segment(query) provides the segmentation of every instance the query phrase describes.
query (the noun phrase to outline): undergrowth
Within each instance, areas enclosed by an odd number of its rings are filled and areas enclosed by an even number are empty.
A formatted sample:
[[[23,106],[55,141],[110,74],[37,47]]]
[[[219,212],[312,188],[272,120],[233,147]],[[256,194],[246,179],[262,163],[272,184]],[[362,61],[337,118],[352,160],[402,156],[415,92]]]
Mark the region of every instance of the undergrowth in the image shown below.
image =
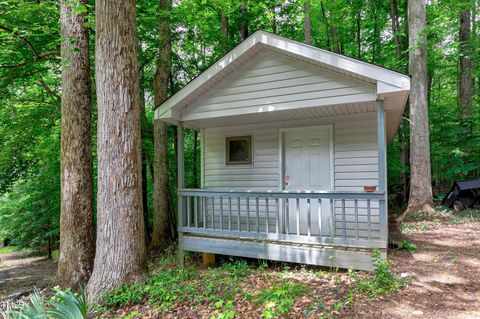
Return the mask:
[[[281,315],[285,315],[292,307],[295,301],[295,299],[303,295],[308,291],[306,287],[299,283],[293,283],[286,281],[282,281],[282,282],[264,290],[254,295],[254,303],[261,304],[265,307],[262,311],[262,317],[268,319],[273,318],[277,318]]]
[[[194,266],[186,266],[184,269],[175,267],[170,269],[160,266],[157,272],[145,282],[132,285],[126,285],[105,295],[104,300],[106,308],[116,308],[126,306],[132,306],[140,303],[146,301],[165,310],[172,310],[175,302],[186,302],[194,306],[200,305],[204,302],[217,302],[232,299],[240,289],[238,284],[250,274],[250,266],[244,261],[238,261],[233,263],[227,263],[216,269],[209,269],[205,271],[198,271]]]
[[[373,256],[375,268],[373,276],[361,277],[355,272],[351,272],[352,276],[356,282],[352,291],[352,292],[364,295],[370,299],[376,299],[383,295],[389,295],[394,293],[403,287],[405,283],[405,280],[401,278],[391,271],[391,265],[389,261],[381,258],[379,249],[375,249],[373,252]]]
[[[173,259],[163,258],[157,265],[152,265],[155,269],[149,279],[141,283],[125,286],[104,295],[105,311],[132,307],[143,304],[153,308],[163,314],[173,311],[176,306],[186,304],[193,309],[203,310],[210,308],[209,319],[225,319],[234,318],[237,312],[245,311],[249,304],[261,312],[257,315],[267,319],[288,317],[297,302],[304,297],[311,299],[313,303],[302,311],[309,313],[322,314],[323,318],[329,318],[344,307],[353,304],[357,295],[363,295],[370,299],[375,299],[382,295],[392,294],[404,285],[404,281],[392,272],[388,261],[381,258],[379,250],[375,250],[373,255],[375,266],[374,274],[362,274],[352,271],[347,282],[342,283],[345,277],[338,273],[330,275],[323,271],[310,271],[313,277],[330,281],[330,291],[342,285],[347,288],[345,292],[338,294],[339,299],[326,299],[324,305],[322,294],[312,293],[319,288],[302,281],[284,277],[292,271],[288,265],[280,272],[268,270],[266,264],[255,268],[249,265],[243,260],[233,260],[215,269],[200,270],[191,265],[179,269]],[[255,286],[255,281],[268,281],[268,285]],[[140,311],[135,307],[131,313]],[[252,281],[246,285],[247,279]],[[307,272],[303,267],[301,272]]]

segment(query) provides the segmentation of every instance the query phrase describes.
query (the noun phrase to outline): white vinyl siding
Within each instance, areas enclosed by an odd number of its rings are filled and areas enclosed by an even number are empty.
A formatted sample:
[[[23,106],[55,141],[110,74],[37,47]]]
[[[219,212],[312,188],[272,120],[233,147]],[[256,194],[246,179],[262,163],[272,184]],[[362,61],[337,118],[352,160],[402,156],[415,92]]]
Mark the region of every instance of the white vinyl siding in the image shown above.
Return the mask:
[[[359,121],[338,123],[335,126],[335,145],[334,149],[335,181],[335,190],[342,191],[363,191],[365,186],[378,186],[378,154],[376,124],[376,120],[373,116],[372,118]]]
[[[278,189],[279,184],[278,167],[279,160],[278,151],[278,129],[273,128],[263,129],[259,125],[256,129],[228,128],[206,129],[204,138],[205,144],[204,152],[205,156],[204,181],[205,188],[238,189],[249,189],[253,190]],[[225,160],[225,138],[228,136],[243,136],[245,135],[252,135],[252,140],[253,152],[252,165],[226,165]]]
[[[371,84],[352,79],[300,61],[270,52],[263,52],[229,77],[220,84],[213,88],[204,96],[186,107],[181,113],[184,120],[262,112],[286,109],[314,107],[325,105],[371,101],[376,99],[376,87]]]

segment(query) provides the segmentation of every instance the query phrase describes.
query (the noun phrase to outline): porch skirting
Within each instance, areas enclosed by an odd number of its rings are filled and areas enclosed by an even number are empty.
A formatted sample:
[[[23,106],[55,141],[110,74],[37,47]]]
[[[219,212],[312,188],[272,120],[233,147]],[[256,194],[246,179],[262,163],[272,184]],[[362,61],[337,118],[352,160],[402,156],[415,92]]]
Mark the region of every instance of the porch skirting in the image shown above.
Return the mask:
[[[333,245],[305,244],[299,244],[292,242],[281,242],[243,238],[239,239],[233,238],[208,237],[204,235],[199,236],[194,234],[182,234],[179,244],[182,250],[236,256],[269,260],[290,262],[330,267],[335,268],[349,268],[370,271],[374,269],[374,265],[372,253],[373,249],[369,248],[349,247],[344,247]],[[380,258],[386,258],[386,249],[380,249]]]

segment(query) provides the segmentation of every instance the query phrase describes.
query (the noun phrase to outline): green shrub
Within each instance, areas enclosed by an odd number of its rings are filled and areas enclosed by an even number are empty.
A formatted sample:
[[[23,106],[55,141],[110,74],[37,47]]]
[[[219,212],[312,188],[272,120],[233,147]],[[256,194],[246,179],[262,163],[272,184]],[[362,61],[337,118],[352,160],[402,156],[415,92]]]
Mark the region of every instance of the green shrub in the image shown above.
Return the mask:
[[[407,250],[409,252],[413,252],[415,251],[417,247],[416,245],[411,243],[407,240],[403,240],[400,245],[398,245],[397,249],[400,250]]]
[[[354,290],[357,292],[364,294],[370,298],[375,299],[382,295],[389,295],[399,290],[404,284],[403,280],[391,271],[391,266],[388,260],[380,258],[380,251],[377,249],[373,249],[373,257],[375,268],[374,275],[365,278],[361,278],[354,273],[354,277],[357,281]]]
[[[294,283],[283,281],[280,285],[276,285],[270,288],[268,288],[254,296],[254,302],[260,304],[264,304],[264,310],[262,310],[262,317],[267,319],[276,318],[287,313],[292,307],[296,297],[298,297],[306,293],[307,289],[302,285],[298,283]]]
[[[143,283],[131,285],[126,285],[106,294],[104,298],[106,308],[116,308],[126,306],[131,306],[145,301],[160,308],[171,310],[176,302],[185,302],[195,305],[199,305],[205,301],[212,302],[225,301],[225,304],[232,300],[240,288],[238,284],[250,274],[250,268],[244,260],[231,263],[225,263],[220,267],[202,272],[198,272],[194,267],[186,267],[182,269],[176,268],[169,268],[161,266],[156,274]],[[228,309],[230,314],[233,309]]]

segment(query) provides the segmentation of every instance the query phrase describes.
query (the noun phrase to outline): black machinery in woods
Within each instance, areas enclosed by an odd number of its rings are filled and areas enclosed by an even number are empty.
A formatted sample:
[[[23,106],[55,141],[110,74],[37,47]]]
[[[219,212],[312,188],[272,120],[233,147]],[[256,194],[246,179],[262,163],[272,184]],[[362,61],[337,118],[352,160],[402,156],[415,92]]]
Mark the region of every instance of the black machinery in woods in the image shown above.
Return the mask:
[[[473,180],[458,181],[454,183],[449,193],[445,197],[442,201],[442,205],[453,208],[454,210],[458,211],[475,206],[476,204],[480,204],[480,179],[471,179]]]

